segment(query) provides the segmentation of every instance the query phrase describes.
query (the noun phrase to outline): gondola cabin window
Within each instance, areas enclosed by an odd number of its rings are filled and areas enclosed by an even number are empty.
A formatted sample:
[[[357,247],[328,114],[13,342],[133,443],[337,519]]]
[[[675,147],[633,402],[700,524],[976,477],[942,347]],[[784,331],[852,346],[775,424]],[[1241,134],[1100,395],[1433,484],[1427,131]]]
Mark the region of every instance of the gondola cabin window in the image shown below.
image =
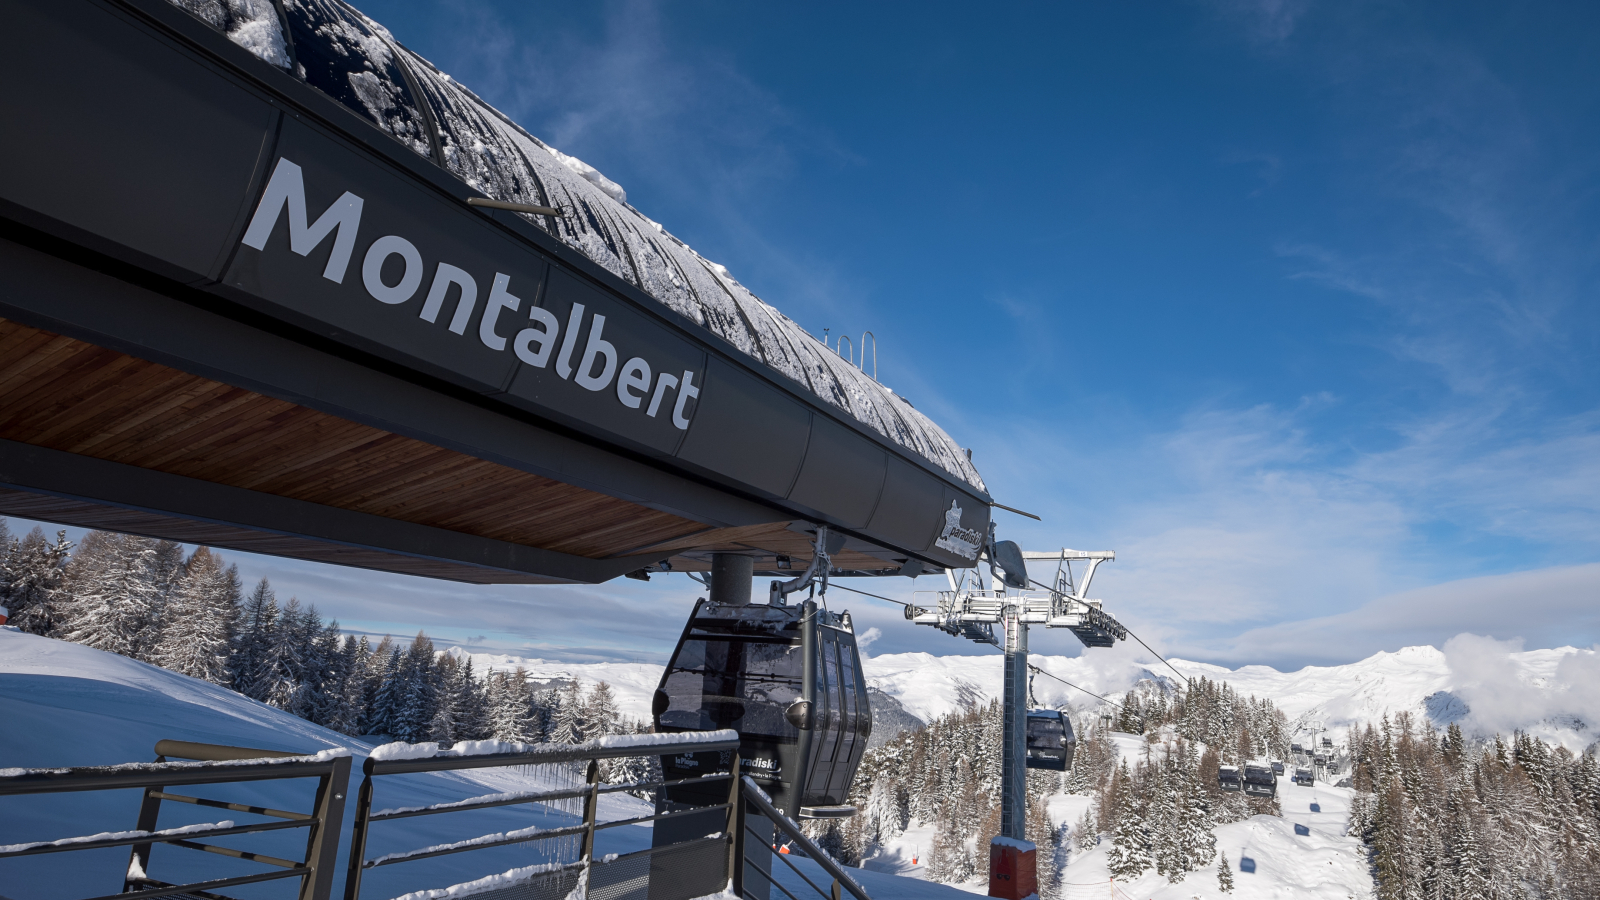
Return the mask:
[[[802,648],[785,643],[748,640],[709,638],[685,641],[665,679],[666,709],[661,712],[661,724],[675,729],[692,730],[734,729],[742,734],[789,740],[796,738],[799,730],[784,717],[790,705],[802,698]]]

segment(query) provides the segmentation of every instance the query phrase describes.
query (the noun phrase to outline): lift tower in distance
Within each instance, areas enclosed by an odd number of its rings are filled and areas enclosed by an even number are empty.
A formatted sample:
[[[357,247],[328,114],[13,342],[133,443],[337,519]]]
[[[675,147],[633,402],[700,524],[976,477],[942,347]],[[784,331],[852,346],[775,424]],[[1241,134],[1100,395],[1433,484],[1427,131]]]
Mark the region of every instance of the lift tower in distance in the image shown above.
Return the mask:
[[[906,617],[915,623],[929,625],[953,635],[1000,647],[1005,653],[1003,687],[1001,833],[991,844],[989,896],[1019,900],[1037,892],[1036,848],[1025,839],[1026,799],[1026,725],[1028,710],[1028,625],[1071,629],[1086,647],[1109,647],[1127,635],[1125,628],[1102,609],[1102,602],[1085,597],[1098,565],[1116,559],[1113,551],[1022,551],[1014,542],[990,540],[983,550],[992,575],[987,591],[968,584],[965,575],[947,571],[950,591],[918,592],[917,601],[905,608]],[[1048,588],[1028,577],[1026,561],[1057,563],[1054,581]],[[1080,581],[1074,582],[1070,565],[1075,561],[1086,564]]]

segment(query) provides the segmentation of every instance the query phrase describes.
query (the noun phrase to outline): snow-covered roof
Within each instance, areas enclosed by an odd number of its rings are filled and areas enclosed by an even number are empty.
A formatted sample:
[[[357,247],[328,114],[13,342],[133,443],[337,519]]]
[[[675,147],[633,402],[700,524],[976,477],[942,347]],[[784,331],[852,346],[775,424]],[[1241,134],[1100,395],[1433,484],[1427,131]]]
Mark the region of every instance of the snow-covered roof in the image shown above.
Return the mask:
[[[525,218],[591,260],[893,442],[924,457],[958,479],[981,490],[987,489],[963,449],[937,424],[735,280],[725,267],[707,260],[628,203],[624,190],[592,167],[544,143],[423,58],[402,46],[384,27],[340,0],[283,0],[291,41],[287,41],[271,0],[169,0],[217,28],[268,63],[289,70],[359,114],[422,157],[438,162],[473,188],[493,199],[561,209],[562,217],[529,215]]]

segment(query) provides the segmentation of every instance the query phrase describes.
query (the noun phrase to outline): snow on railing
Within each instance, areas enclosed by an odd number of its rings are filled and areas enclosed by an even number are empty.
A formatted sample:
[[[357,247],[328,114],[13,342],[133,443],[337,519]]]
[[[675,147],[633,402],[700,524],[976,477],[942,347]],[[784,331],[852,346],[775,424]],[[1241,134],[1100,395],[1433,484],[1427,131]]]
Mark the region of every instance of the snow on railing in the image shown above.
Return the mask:
[[[233,820],[223,820],[215,823],[197,824],[156,831],[136,830],[113,832],[106,832],[90,835],[65,838],[53,841],[41,841],[4,845],[0,845],[0,854],[16,853],[43,847],[62,847],[76,844],[103,841],[117,841],[135,838],[156,837],[195,834],[236,827]]]
[[[465,757],[507,754],[534,754],[544,752],[558,752],[574,754],[596,751],[670,749],[682,745],[721,741],[738,741],[738,733],[729,728],[717,731],[658,734],[610,735],[578,744],[509,742],[494,740],[461,741],[445,749],[436,742],[408,743],[398,741],[374,748],[368,757],[375,761],[386,761]]]

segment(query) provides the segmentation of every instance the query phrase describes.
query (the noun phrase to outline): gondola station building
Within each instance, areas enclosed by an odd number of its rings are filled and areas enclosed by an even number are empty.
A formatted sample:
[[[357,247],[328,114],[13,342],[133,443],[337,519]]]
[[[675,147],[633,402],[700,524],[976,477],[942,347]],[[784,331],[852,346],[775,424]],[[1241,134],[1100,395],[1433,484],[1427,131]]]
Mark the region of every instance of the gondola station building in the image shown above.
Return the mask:
[[[973,566],[989,533],[990,497],[967,452],[908,402],[629,205],[622,190],[587,165],[548,146],[402,45],[379,24],[337,0],[0,0],[6,134],[0,160],[0,514],[308,560],[478,584],[588,584],[665,572],[708,572],[711,604],[748,604],[752,576],[794,579],[820,560],[831,574],[907,576]]]

